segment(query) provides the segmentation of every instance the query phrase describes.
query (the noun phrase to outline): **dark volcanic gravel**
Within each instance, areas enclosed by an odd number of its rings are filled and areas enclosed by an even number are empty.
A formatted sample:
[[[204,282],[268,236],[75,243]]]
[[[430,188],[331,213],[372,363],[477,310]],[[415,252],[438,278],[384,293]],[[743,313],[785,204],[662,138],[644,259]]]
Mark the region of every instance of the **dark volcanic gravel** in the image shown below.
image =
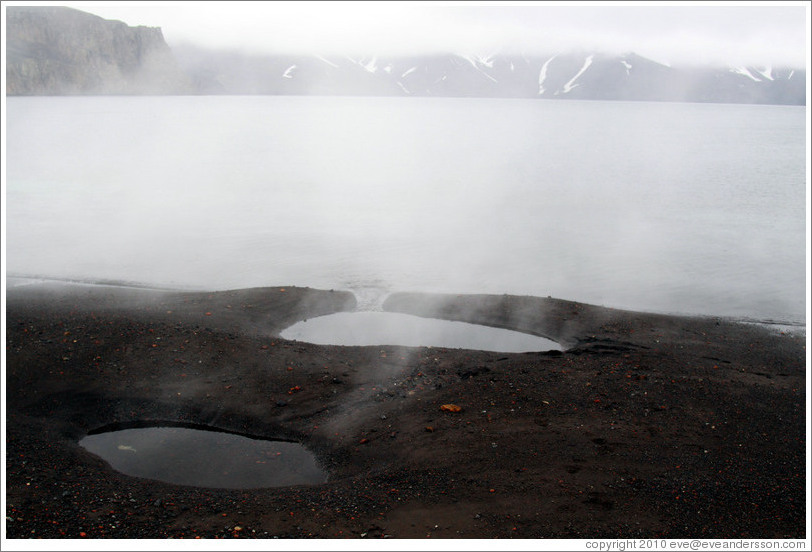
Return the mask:
[[[572,538],[692,537],[805,538],[805,339],[723,319],[674,317],[621,311],[554,299],[508,296],[392,295],[385,309],[522,330],[559,340],[567,351],[514,354],[435,348],[321,346],[281,339],[278,332],[298,320],[356,307],[352,294],[303,288],[264,288],[211,293],[186,293],[127,288],[37,284],[7,290],[6,392],[7,532],[8,538]],[[241,490],[186,487],[123,475],[77,444],[88,432],[106,425],[149,421],[198,424],[249,435],[297,440],[316,453],[331,478],[323,485]],[[461,406],[460,413],[440,409],[446,403]]]

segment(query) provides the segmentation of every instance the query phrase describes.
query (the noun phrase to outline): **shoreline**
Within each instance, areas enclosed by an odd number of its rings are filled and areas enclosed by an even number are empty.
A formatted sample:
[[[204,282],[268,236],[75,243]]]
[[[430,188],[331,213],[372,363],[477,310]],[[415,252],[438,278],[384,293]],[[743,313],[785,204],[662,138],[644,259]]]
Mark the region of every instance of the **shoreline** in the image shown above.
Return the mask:
[[[31,285],[40,285],[106,287],[128,289],[140,289],[149,291],[187,293],[217,293],[231,291],[235,289],[257,289],[255,288],[220,288],[212,289],[196,286],[187,286],[179,285],[167,287],[140,282],[114,279],[72,278],[16,274],[6,276],[6,290]],[[805,332],[806,324],[805,320],[789,317],[721,314],[715,313],[697,313],[662,310],[651,310],[614,305],[596,304],[570,299],[573,302],[578,302],[609,310],[639,313],[647,315],[658,315],[685,318],[710,318],[723,320],[734,323],[753,324],[769,327],[784,327],[788,330],[799,329]],[[481,293],[465,292],[454,294],[441,292],[416,290],[403,292],[384,291],[375,302],[376,308],[369,309],[363,308],[362,301],[369,301],[358,297],[357,289],[349,288],[335,288],[331,291],[340,291],[355,294],[358,306],[357,312],[377,312],[382,302],[390,295],[396,295],[404,293],[411,293],[429,296],[458,295],[477,296],[499,296],[542,297],[533,295],[510,293]],[[28,282],[10,285],[10,281]],[[306,289],[326,289],[307,286]]]
[[[807,353],[804,338],[718,317],[688,317],[626,311],[555,299],[507,295],[391,294],[384,303],[384,310],[496,326],[555,338],[566,350],[547,353],[501,353],[432,347],[330,346],[283,340],[278,333],[304,318],[355,309],[356,299],[350,292],[278,287],[210,292],[35,284],[7,289],[6,393],[7,463],[7,536],[18,538],[210,538],[629,538],[803,538],[805,534],[805,390]],[[191,423],[244,434],[291,438],[312,449],[331,476],[324,485],[235,490],[186,487],[125,476],[80,447],[77,440],[96,428],[146,420]],[[460,404],[461,413],[444,412],[441,404]]]

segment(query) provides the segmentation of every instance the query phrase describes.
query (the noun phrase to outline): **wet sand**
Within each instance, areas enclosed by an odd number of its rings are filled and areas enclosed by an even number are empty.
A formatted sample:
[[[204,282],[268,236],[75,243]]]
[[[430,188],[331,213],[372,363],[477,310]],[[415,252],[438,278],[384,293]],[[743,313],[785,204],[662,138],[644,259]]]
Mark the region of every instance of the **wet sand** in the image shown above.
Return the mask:
[[[628,312],[549,298],[394,294],[383,305],[389,310],[515,329],[558,340],[567,350],[541,353],[502,353],[435,348],[325,346],[282,340],[278,332],[299,320],[355,308],[355,298],[347,292],[288,287],[197,294],[117,287],[42,284],[8,288],[6,355],[7,537],[12,538],[636,538],[805,538],[805,482],[805,338],[719,318],[693,318]],[[248,435],[298,440],[315,453],[330,477],[323,485],[237,490],[181,486],[123,475],[77,444],[91,430],[115,424],[163,421],[203,425]],[[459,413],[441,410],[446,403],[461,406]]]

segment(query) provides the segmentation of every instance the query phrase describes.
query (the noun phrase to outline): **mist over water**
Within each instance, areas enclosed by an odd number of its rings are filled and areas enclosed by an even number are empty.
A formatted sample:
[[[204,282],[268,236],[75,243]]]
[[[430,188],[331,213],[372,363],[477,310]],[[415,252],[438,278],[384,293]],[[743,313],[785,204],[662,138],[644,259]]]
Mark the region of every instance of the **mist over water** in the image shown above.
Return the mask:
[[[258,286],[292,285],[355,290],[363,309],[375,310],[388,292],[505,293],[556,297],[621,308],[803,322],[805,305],[805,162],[804,107],[471,99],[290,97],[208,97],[77,97],[7,98],[7,274],[131,282],[187,289],[228,289]]]

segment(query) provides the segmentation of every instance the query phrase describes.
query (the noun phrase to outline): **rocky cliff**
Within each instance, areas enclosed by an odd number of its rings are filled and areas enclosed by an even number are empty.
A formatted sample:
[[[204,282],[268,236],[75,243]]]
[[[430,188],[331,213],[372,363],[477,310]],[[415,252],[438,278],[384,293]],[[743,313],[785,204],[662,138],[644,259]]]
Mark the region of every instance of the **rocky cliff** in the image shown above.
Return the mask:
[[[7,48],[6,71],[6,94],[11,95],[169,94],[190,93],[192,89],[188,78],[179,68],[159,28],[143,27],[131,27],[122,22],[109,20],[77,10],[61,7],[7,7],[6,32]]]

